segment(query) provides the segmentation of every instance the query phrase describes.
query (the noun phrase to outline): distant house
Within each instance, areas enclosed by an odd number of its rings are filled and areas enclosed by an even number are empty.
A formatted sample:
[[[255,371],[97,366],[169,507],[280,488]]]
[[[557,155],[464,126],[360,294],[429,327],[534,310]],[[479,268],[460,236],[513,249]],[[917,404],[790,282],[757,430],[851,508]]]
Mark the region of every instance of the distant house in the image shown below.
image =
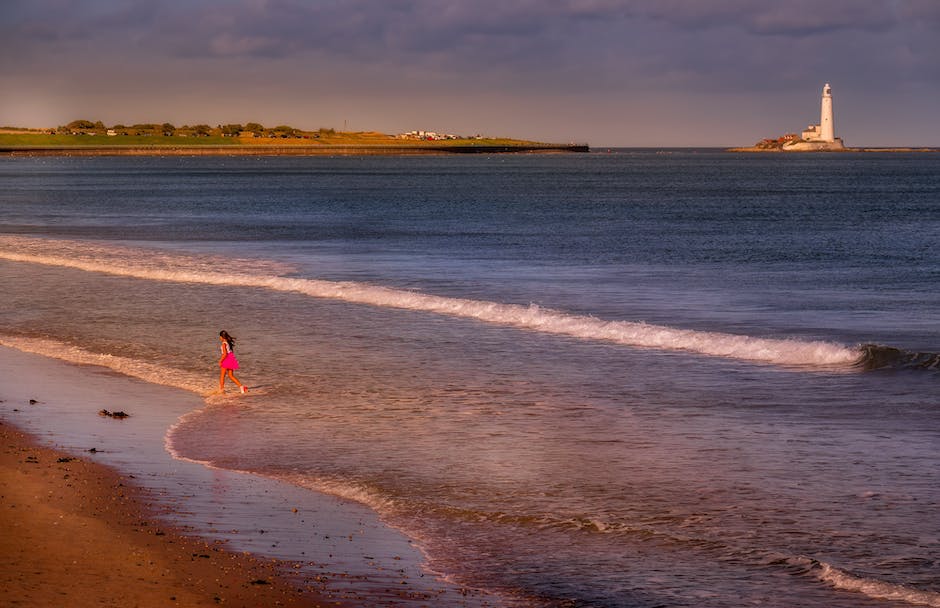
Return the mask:
[[[404,139],[412,139],[432,141],[455,139],[460,139],[460,136],[451,134],[442,134],[430,131],[416,130],[400,134],[396,137]]]

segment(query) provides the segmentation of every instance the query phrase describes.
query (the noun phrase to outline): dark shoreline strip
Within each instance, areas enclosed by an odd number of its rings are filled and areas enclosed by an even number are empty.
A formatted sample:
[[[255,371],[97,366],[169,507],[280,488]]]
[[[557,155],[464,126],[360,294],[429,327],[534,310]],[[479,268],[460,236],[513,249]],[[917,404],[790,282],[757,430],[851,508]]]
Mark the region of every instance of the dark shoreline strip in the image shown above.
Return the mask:
[[[482,154],[528,153],[583,153],[591,151],[589,146],[581,144],[563,145],[534,145],[479,146],[154,146],[150,147],[130,146],[96,147],[0,147],[0,156],[327,156],[420,155]]]

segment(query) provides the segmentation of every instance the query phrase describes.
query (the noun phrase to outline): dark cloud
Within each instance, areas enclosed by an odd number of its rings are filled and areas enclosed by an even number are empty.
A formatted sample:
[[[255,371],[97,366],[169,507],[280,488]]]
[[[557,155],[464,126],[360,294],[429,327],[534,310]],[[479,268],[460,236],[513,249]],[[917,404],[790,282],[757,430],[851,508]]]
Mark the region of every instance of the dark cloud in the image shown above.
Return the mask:
[[[448,61],[456,67],[483,67],[495,60],[530,63],[534,55],[579,58],[578,47],[595,48],[599,42],[624,51],[637,50],[631,41],[647,40],[646,31],[653,28],[663,35],[708,37],[711,31],[730,37],[802,37],[846,32],[867,33],[892,30],[905,18],[937,17],[936,3],[915,0],[860,3],[854,0],[764,2],[755,0],[516,0],[317,0],[204,0],[155,2],[142,0],[76,2],[65,0],[6,0],[3,33],[26,45],[30,38],[64,40],[95,38],[101,47],[118,46],[133,41],[158,54],[192,57],[240,57],[283,58],[305,53],[364,61],[408,59],[415,61]],[[695,49],[707,55],[715,49]]]
[[[811,0],[792,0],[776,2],[767,2],[752,0],[715,0],[707,2],[692,0],[647,0],[640,2],[630,3],[632,15],[665,21],[686,28],[722,28],[746,32],[757,35],[765,35],[799,37],[845,30],[868,31],[890,29],[896,22],[892,2],[858,2],[854,0],[829,0],[822,2]]]
[[[502,50],[507,58],[517,55],[519,47],[538,46],[545,37],[555,38],[574,20],[597,19],[598,15],[582,6],[565,9],[563,5],[584,3],[547,3],[547,7],[533,2],[506,3],[489,0],[466,2],[423,0],[393,0],[381,3],[365,0],[332,1],[313,3],[296,0],[266,0],[241,3],[236,11],[226,2],[206,3],[177,16],[182,27],[169,37],[186,53],[225,56],[251,55],[281,57],[300,52],[316,52],[365,60],[383,59],[388,53],[419,58],[428,53],[442,53],[453,57],[482,52],[489,56]]]

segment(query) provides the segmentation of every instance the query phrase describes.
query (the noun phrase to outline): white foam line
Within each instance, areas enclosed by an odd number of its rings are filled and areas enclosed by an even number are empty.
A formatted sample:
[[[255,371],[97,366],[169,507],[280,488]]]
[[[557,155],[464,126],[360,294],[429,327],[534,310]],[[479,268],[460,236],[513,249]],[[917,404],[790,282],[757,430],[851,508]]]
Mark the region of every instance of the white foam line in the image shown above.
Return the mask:
[[[840,570],[824,562],[819,562],[820,568],[817,577],[837,588],[844,590],[858,592],[876,599],[904,602],[910,604],[928,606],[940,608],[940,593],[919,590],[904,586],[855,576]]]
[[[49,339],[6,336],[0,336],[0,345],[5,347],[81,365],[93,365],[107,368],[122,374],[152,383],[183,389],[203,396],[208,394],[206,378],[180,370],[125,357],[97,353]]]
[[[154,268],[132,263],[107,262],[94,259],[25,253],[8,250],[0,251],[0,258],[13,261],[73,268],[86,271],[158,281],[261,288],[374,306],[404,309],[477,320],[494,325],[506,326],[581,339],[610,342],[627,346],[689,352],[718,357],[788,366],[846,366],[858,360],[860,352],[831,342],[768,339],[730,334],[679,329],[637,322],[604,320],[592,316],[574,315],[533,305],[528,306],[439,296],[360,283],[249,274],[232,274],[201,270]]]

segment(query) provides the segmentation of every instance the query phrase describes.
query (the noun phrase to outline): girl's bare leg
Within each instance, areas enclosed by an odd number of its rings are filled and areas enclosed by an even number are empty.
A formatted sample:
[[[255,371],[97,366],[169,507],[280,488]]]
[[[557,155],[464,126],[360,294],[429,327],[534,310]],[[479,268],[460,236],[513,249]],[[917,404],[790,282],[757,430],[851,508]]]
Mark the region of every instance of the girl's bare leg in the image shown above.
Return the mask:
[[[219,392],[224,392],[224,383],[227,369],[221,368],[220,369]]]
[[[237,386],[241,387],[243,386],[241,382],[235,377],[232,370],[228,370],[228,376]]]

